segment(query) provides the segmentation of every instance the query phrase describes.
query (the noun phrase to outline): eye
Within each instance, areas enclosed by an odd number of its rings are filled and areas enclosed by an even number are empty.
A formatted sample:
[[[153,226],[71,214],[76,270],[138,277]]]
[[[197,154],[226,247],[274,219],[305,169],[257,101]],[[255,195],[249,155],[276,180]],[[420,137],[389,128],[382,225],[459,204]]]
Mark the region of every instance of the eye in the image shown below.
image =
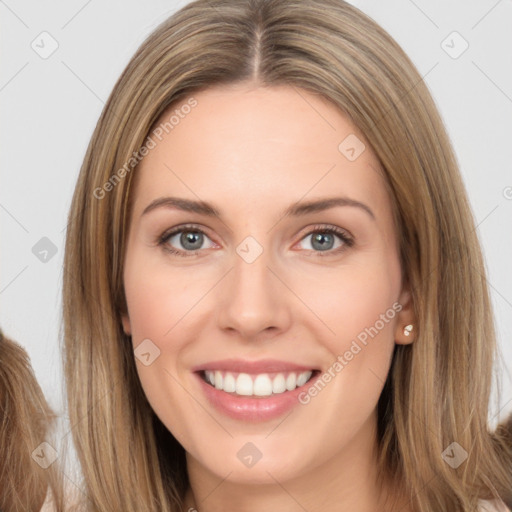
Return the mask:
[[[322,256],[337,254],[346,249],[353,246],[354,240],[346,231],[334,226],[314,226],[314,229],[300,240],[306,240],[310,237],[312,237],[308,247],[306,249],[319,253],[318,256]],[[336,246],[336,238],[341,241]]]
[[[182,257],[196,256],[202,250],[205,239],[210,240],[211,244],[207,249],[216,246],[209,238],[203,230],[194,225],[187,225],[175,228],[162,234],[158,240],[158,245],[163,247],[166,252]],[[334,226],[314,226],[313,230],[309,231],[300,241],[307,240],[308,237],[312,237],[309,248],[305,249],[311,251],[322,257],[339,253],[354,245],[354,240],[346,231]],[[181,245],[182,248],[176,248],[176,245]],[[336,238],[340,241],[336,244]]]
[[[161,235],[157,244],[163,246],[164,250],[176,255],[186,257],[196,255],[202,247],[206,237],[209,240],[205,232],[196,226],[191,225],[177,227]],[[176,248],[174,247],[179,243],[184,249]],[[214,244],[212,243],[211,248]]]

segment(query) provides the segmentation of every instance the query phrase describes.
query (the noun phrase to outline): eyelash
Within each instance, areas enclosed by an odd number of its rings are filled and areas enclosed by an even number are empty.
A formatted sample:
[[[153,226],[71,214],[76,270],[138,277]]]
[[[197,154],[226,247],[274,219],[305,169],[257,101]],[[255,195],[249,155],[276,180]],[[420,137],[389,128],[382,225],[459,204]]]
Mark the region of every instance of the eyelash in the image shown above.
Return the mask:
[[[325,251],[319,251],[309,250],[314,252],[320,257],[332,256],[334,254],[338,254],[354,245],[354,239],[348,235],[346,231],[334,226],[330,226],[316,225],[307,233],[301,238],[301,242],[305,238],[316,233],[327,233],[337,235],[343,243],[343,245],[337,249]],[[164,232],[158,239],[157,244],[163,248],[167,252],[180,257],[188,257],[197,255],[202,250],[192,251],[183,251],[172,248],[167,244],[168,240],[173,236],[182,232],[189,232],[200,233],[208,237],[208,235],[201,229],[194,225],[184,225],[167,232]]]

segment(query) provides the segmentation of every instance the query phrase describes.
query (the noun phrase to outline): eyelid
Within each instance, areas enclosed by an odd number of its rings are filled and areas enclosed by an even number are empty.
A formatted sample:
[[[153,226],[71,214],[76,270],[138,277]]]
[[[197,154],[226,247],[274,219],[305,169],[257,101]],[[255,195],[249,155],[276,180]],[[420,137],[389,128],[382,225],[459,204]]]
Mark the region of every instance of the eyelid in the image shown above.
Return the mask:
[[[169,248],[167,243],[170,238],[182,232],[188,231],[201,233],[211,240],[211,238],[208,234],[207,229],[195,224],[187,224],[175,226],[165,231],[158,237],[157,241],[157,245],[162,246],[167,251],[176,254],[186,253],[186,256],[191,256],[195,255],[204,249],[199,249],[195,251],[186,251],[179,249]],[[216,246],[217,245],[212,239],[212,241]]]
[[[330,224],[316,224],[316,225],[305,227],[306,232],[301,236],[294,246],[303,241],[307,237],[319,232],[328,233],[335,235],[340,239],[342,243],[341,247],[334,249],[323,251],[316,251],[312,249],[308,249],[307,251],[321,257],[335,256],[353,246],[355,242],[355,237],[347,230],[338,226]]]
[[[304,233],[299,240],[300,242],[304,237],[316,232],[324,231],[328,232],[332,232],[338,235],[338,236],[353,240],[354,236],[346,229],[333,224],[327,224],[317,223],[319,224],[310,225],[303,229]]]
[[[308,253],[313,253],[321,257],[336,255],[345,250],[353,246],[355,240],[353,235],[347,230],[338,226],[329,224],[316,224],[316,225],[305,227],[303,233],[294,246],[301,242],[307,237],[319,232],[329,233],[338,237],[342,241],[342,246],[332,250],[320,251],[316,251],[312,249],[307,249]],[[162,246],[164,250],[176,255],[186,257],[195,256],[206,249],[198,249],[194,251],[187,251],[179,249],[170,248],[167,243],[170,238],[182,232],[187,231],[201,233],[211,240],[213,244],[217,245],[208,234],[208,229],[195,224],[177,225],[165,231],[157,238],[157,245]]]

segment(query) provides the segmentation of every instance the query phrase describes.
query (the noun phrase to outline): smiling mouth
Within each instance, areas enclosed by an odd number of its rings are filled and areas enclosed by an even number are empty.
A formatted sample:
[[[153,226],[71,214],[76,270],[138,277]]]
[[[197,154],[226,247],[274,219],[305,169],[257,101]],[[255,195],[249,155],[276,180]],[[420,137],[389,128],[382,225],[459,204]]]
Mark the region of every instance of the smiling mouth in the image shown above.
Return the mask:
[[[223,371],[217,370],[203,370],[198,373],[205,382],[216,389],[236,396],[253,397],[267,397],[282,394],[296,389],[305,385],[320,372],[317,370],[313,369],[306,371],[295,371],[253,374]]]

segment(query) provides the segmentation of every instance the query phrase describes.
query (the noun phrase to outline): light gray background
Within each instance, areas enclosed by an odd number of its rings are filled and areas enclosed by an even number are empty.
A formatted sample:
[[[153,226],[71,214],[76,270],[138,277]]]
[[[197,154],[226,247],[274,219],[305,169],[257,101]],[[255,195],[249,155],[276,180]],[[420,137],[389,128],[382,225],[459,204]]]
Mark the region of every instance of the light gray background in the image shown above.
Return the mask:
[[[0,83],[2,149],[1,153],[0,222],[1,229],[0,324],[4,331],[28,350],[37,377],[52,407],[64,416],[59,333],[61,310],[62,263],[66,218],[74,186],[87,145],[103,106],[117,78],[141,42],[165,18],[187,2],[116,0],[26,1],[0,0],[2,59]],[[503,355],[502,397],[499,401],[495,391],[490,420],[492,424],[512,410],[512,273],[510,267],[512,255],[512,2],[508,0],[395,0],[375,1],[353,0],[355,4],[390,32],[413,60],[429,87],[440,110],[455,148],[469,195],[486,259],[499,342]],[[58,251],[44,263],[31,250],[44,237],[50,239]],[[51,46],[50,36],[39,36],[46,30],[58,44],[57,50],[45,60],[31,48],[32,41],[48,50]],[[464,42],[455,31],[470,45],[458,58],[452,58],[463,49]]]

